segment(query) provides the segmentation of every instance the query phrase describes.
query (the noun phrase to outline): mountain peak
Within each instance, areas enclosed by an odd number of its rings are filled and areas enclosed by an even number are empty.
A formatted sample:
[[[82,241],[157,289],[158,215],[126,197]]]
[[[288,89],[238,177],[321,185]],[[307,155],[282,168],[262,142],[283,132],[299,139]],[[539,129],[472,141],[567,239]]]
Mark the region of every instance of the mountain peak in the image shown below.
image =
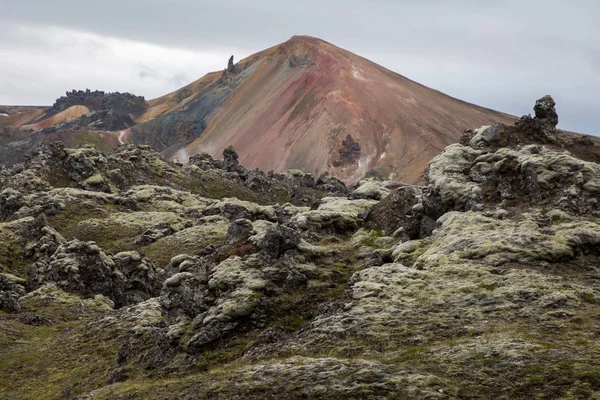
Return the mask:
[[[295,35],[283,43],[287,43],[291,44],[295,43],[312,44],[329,44],[331,43],[325,41],[325,40],[315,37],[307,35]]]
[[[118,143],[129,142],[149,145],[169,158],[182,160],[199,152],[208,151],[215,157],[232,144],[238,152],[241,163],[250,167],[278,171],[300,169],[319,175],[325,171],[351,184],[366,176],[374,174],[411,183],[419,182],[429,161],[447,145],[459,140],[465,129],[497,122],[512,122],[511,116],[463,102],[421,85],[319,38],[306,35],[294,35],[286,41],[237,62],[230,58],[227,70],[209,74],[177,91],[145,103],[144,113],[114,132],[110,126],[106,128]],[[78,116],[76,123],[83,128],[99,129]]]
[[[318,49],[322,50],[329,49],[327,50],[338,49],[334,45],[322,39],[306,35],[294,35],[289,39],[267,50],[267,52],[276,54],[279,53],[285,54],[294,53],[304,53],[311,50],[315,51]]]

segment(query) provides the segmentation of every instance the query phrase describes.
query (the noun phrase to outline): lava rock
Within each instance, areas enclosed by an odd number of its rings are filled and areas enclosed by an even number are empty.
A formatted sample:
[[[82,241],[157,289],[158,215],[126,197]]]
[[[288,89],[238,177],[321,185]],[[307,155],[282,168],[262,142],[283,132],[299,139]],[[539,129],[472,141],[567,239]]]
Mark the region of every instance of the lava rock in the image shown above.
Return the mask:
[[[23,195],[19,191],[9,188],[0,192],[0,220],[7,220],[11,218],[14,214],[17,211],[26,204]]]
[[[551,129],[555,129],[559,121],[557,113],[555,107],[556,104],[554,100],[550,95],[546,95],[536,101],[534,108],[535,113],[535,117],[543,123],[547,127]]]
[[[223,154],[224,159],[223,161],[224,165],[224,169],[229,172],[236,172],[239,167],[239,163],[238,159],[239,157],[232,145],[224,149]]]

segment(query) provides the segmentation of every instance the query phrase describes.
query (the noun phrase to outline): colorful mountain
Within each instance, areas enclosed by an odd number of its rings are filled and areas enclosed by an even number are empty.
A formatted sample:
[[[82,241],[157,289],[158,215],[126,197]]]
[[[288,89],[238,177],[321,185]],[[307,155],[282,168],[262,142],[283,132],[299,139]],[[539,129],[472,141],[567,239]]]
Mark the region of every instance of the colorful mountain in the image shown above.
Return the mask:
[[[411,183],[419,182],[429,161],[449,144],[458,141],[465,129],[497,122],[509,123],[515,120],[512,116],[464,102],[410,80],[361,57],[319,39],[306,36],[296,36],[283,43],[253,55],[235,64],[232,59],[224,71],[211,73],[168,95],[149,101],[129,94],[74,91],[59,99],[50,110],[32,110],[29,119],[21,117],[18,122],[21,130],[46,128],[50,136],[37,135],[35,142],[52,140],[56,131],[83,132],[95,141],[103,141],[108,130],[117,138],[106,142],[111,146],[126,142],[150,145],[172,159],[186,160],[189,156],[203,151],[218,157],[226,147],[233,145],[244,165],[269,170],[301,169],[316,174],[328,172],[350,183],[355,182],[369,173]]]
[[[447,145],[458,141],[465,129],[499,121],[508,122],[514,120],[512,116],[461,101],[419,84],[365,59],[319,39],[305,36],[295,36],[286,42],[249,57],[221,72],[213,73],[173,93],[149,102],[149,108],[130,133],[130,141],[148,143],[173,158],[183,158],[203,150],[217,157],[226,146],[233,145],[245,165],[268,170],[302,169],[317,174],[327,171],[351,183],[371,172],[409,182],[418,182],[429,161]]]

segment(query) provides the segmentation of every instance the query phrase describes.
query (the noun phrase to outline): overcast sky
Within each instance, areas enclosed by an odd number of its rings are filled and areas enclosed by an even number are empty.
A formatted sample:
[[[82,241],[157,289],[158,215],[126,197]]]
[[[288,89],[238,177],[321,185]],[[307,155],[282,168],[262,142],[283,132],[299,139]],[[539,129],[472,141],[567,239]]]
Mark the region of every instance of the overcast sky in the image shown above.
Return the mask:
[[[49,105],[67,90],[88,88],[110,91],[127,91],[153,98],[174,90],[211,71],[223,69],[232,53],[239,59],[283,41],[296,34],[316,36],[363,56],[421,83],[467,101],[517,115],[530,113],[535,100],[546,93],[555,96],[561,128],[600,135],[600,2],[596,0],[463,0],[445,1],[423,0],[262,0],[109,0],[97,1],[75,0],[0,0],[0,104],[22,104]]]

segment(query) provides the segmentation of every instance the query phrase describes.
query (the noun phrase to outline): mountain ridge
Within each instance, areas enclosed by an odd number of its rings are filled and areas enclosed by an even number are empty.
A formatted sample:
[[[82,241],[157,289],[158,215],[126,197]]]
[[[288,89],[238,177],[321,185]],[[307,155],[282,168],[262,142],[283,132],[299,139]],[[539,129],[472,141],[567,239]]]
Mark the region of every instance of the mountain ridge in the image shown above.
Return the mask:
[[[146,102],[143,112],[116,119],[105,110],[90,117],[76,119],[61,127],[66,121],[58,121],[51,129],[77,131],[97,141],[111,132],[117,139],[108,142],[146,144],[163,153],[170,159],[184,159],[204,150],[217,157],[227,146],[234,145],[244,165],[280,172],[287,169],[302,169],[318,175],[326,171],[352,184],[369,173],[413,183],[422,180],[422,173],[428,162],[448,144],[458,141],[465,129],[497,122],[511,123],[515,117],[462,101],[425,86],[321,39],[297,35],[286,41],[247,57],[224,70],[210,73],[177,90]],[[36,142],[53,140],[52,130],[49,135],[34,135],[26,148],[31,149]],[[9,125],[12,130],[32,121],[26,123]],[[22,141],[25,135],[20,133],[17,138]],[[123,129],[109,131],[121,125]]]
[[[427,162],[447,144],[458,140],[463,130],[469,127],[498,121],[509,122],[513,117],[463,102],[426,87],[361,57],[319,39],[303,36],[296,36],[289,40],[244,59],[239,64],[267,63],[268,72],[261,73],[268,76],[262,87],[273,87],[277,92],[272,101],[264,102],[264,98],[255,99],[255,103],[263,101],[262,107],[245,119],[245,129],[229,125],[235,115],[226,112],[223,118],[217,115],[213,124],[196,140],[185,149],[190,153],[214,146],[213,156],[230,144],[234,145],[246,165],[278,170],[297,167],[317,174],[325,170],[350,182],[382,164],[372,159],[383,156],[390,141],[399,141],[403,130],[420,134],[425,145],[411,153],[425,152],[426,156],[418,160],[418,166],[409,172],[400,171],[410,164],[410,160],[399,166],[385,165],[383,173],[396,172],[400,180],[417,181]],[[411,98],[398,98],[405,94],[412,95],[411,91],[426,91],[427,95],[441,98],[444,103],[443,111],[457,115],[471,107],[476,108],[475,114],[494,114],[474,117],[475,121],[463,122],[459,128],[445,126],[445,121],[434,129],[398,126],[406,123],[394,120],[403,118],[403,114],[415,113],[412,109],[405,111],[402,106],[410,106]],[[362,163],[338,168],[332,166],[342,142],[349,134],[366,149]],[[273,140],[279,143],[274,146],[280,156],[270,162],[262,151]],[[406,153],[413,141],[407,140],[408,145],[391,143],[392,153]],[[364,113],[358,100],[362,95],[369,95]],[[361,65],[372,70],[368,75],[359,71]],[[375,137],[361,137],[377,130],[382,131]],[[242,88],[245,97],[252,97],[251,89]],[[370,83],[378,83],[381,89],[369,90]],[[287,63],[300,69],[290,73]],[[293,126],[298,117],[306,118],[301,123]],[[327,148],[314,156],[315,148]],[[386,100],[399,105],[396,111]],[[352,81],[365,82],[355,88]],[[417,122],[427,126],[426,117]],[[391,90],[385,87],[395,83],[396,87]],[[434,115],[440,118],[438,109]],[[228,98],[229,105],[235,101]],[[441,107],[435,103],[431,108]],[[303,161],[307,157],[311,157],[310,161]],[[290,76],[280,77],[287,72]],[[237,111],[240,107],[230,107]],[[445,137],[453,129],[451,136]],[[424,111],[425,105],[418,110]]]

